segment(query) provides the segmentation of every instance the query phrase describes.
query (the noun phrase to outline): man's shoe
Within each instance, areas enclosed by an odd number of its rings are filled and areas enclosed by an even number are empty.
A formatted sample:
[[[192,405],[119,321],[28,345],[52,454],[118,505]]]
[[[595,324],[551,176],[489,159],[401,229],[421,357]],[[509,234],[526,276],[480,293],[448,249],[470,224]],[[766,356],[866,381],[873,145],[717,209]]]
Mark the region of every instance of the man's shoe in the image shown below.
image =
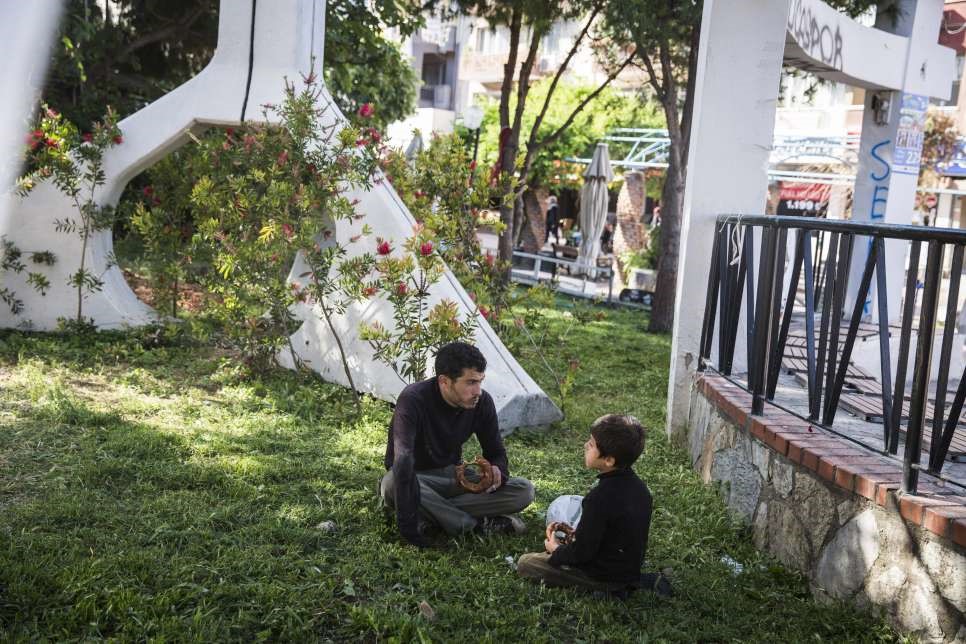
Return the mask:
[[[426,539],[431,539],[439,536],[442,532],[441,527],[433,521],[420,517],[418,520],[418,529],[420,536]]]
[[[499,534],[504,535],[518,535],[526,533],[526,525],[520,517],[515,515],[498,515],[490,517],[484,517],[478,521],[474,531],[485,536],[495,535]]]

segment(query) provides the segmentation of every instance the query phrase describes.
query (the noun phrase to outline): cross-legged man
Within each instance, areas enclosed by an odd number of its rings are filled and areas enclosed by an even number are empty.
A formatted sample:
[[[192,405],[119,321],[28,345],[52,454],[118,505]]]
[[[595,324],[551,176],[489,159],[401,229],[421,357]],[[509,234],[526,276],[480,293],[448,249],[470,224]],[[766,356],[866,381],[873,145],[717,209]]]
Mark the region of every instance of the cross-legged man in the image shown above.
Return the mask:
[[[420,547],[428,545],[425,534],[436,525],[450,535],[473,531],[485,533],[520,533],[525,529],[521,520],[513,515],[528,506],[534,500],[534,487],[528,479],[510,476],[505,448],[499,431],[493,398],[482,387],[487,362],[477,347],[461,342],[454,342],[440,348],[435,361],[436,376],[408,386],[400,393],[390,425],[385,460],[387,472],[380,484],[381,497],[387,506],[395,508],[398,530],[407,541]],[[491,468],[492,484],[480,493],[470,493],[457,483],[455,472],[462,459],[462,445],[475,434]],[[474,476],[468,471],[467,478],[473,480]]]

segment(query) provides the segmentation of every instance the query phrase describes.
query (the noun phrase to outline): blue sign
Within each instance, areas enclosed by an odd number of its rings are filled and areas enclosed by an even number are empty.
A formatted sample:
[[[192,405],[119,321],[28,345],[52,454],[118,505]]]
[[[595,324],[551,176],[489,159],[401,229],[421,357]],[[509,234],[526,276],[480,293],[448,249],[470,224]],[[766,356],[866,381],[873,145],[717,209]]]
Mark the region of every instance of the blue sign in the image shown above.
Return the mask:
[[[918,175],[921,161],[921,154],[923,145],[928,97],[919,95],[902,93],[902,98],[893,159],[893,171],[902,174]]]

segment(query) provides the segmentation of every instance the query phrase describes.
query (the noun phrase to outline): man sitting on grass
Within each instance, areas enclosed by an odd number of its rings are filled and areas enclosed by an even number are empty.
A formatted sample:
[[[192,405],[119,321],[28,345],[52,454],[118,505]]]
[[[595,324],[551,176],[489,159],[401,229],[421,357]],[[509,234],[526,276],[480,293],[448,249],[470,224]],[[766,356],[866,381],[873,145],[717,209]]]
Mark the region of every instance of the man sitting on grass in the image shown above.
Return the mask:
[[[625,591],[638,587],[641,582],[641,567],[646,549],[652,510],[652,497],[646,485],[630,468],[643,451],[645,431],[633,416],[610,414],[595,420],[590,431],[591,436],[584,445],[584,466],[600,471],[598,484],[583,498],[571,543],[562,544],[550,524],[544,545],[546,553],[526,553],[519,558],[517,570],[520,576],[552,586],[569,586],[598,591]]]
[[[511,516],[528,506],[534,500],[534,487],[528,479],[509,476],[507,456],[498,427],[496,411],[492,397],[481,388],[487,361],[477,347],[461,342],[453,342],[439,349],[435,362],[435,377],[407,386],[398,398],[389,431],[385,462],[388,471],[381,481],[380,491],[384,504],[395,508],[398,530],[409,543],[422,547],[428,545],[427,534],[439,525],[449,536],[474,531],[482,533],[523,533],[525,527],[519,517]],[[457,483],[455,469],[463,461],[462,446],[475,433],[485,457],[491,464],[492,484],[480,493],[470,493]]]

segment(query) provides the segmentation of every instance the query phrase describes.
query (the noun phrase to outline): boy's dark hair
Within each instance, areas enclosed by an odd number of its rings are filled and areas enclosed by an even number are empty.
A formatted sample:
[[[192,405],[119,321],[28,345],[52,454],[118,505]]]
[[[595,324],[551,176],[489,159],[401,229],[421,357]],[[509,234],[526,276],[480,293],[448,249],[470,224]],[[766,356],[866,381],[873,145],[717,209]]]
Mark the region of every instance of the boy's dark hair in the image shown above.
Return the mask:
[[[461,376],[464,369],[469,369],[484,372],[486,368],[486,360],[482,353],[474,345],[457,341],[445,345],[439,349],[435,359],[435,371],[437,376],[444,375],[454,380]]]
[[[635,417],[629,415],[609,414],[597,419],[592,425],[590,430],[596,444],[601,457],[614,457],[616,468],[623,468],[631,466],[643,452],[645,439],[645,429]]]

